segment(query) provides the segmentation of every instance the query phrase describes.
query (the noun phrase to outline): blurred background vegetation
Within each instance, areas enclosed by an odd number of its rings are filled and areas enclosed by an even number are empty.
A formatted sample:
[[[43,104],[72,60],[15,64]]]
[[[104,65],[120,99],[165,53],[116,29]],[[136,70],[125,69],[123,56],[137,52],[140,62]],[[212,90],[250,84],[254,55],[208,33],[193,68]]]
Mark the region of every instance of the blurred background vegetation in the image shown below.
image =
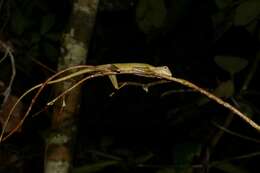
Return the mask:
[[[82,101],[82,106],[79,117],[79,127],[77,141],[75,145],[74,172],[80,173],[99,172],[149,172],[164,173],[173,172],[180,173],[203,172],[219,173],[223,172],[234,173],[248,173],[259,172],[260,144],[259,133],[220,106],[207,100],[202,96],[174,83],[155,86],[147,93],[137,86],[127,86],[116,92],[112,97],[108,97],[114,90],[107,78],[99,78],[88,82],[84,87]],[[187,79],[209,90],[232,103],[251,116],[256,122],[260,122],[259,109],[259,85],[258,81],[259,71],[258,64],[260,57],[259,41],[260,37],[260,0],[254,0],[135,0],[100,0],[96,23],[92,38],[87,64],[99,64],[125,62],[144,62],[155,65],[167,65],[172,71],[175,76]],[[13,49],[16,69],[16,76],[12,89],[12,96],[18,96],[31,87],[55,73],[58,58],[60,54],[60,40],[69,18],[71,7],[71,1],[29,0],[0,0],[0,40]],[[25,123],[20,133],[15,134],[8,140],[0,145],[0,172],[40,172],[43,166],[44,146],[44,139],[50,125],[51,108],[35,116],[30,117]],[[7,57],[1,64],[0,80],[2,84],[7,84],[11,77],[10,63]],[[33,109],[34,113],[41,110],[46,102],[52,95],[52,91],[46,91]],[[130,81],[135,80],[144,82],[148,79],[127,76],[120,76],[120,80]],[[31,98],[28,96],[23,102],[25,109]],[[1,58],[6,52],[1,48]]]

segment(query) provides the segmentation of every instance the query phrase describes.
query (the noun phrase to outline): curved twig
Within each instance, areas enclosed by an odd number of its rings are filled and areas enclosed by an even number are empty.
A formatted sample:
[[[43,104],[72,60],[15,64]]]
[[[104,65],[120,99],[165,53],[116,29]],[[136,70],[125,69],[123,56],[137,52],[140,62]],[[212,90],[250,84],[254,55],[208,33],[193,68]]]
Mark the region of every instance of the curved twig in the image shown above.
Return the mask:
[[[19,128],[23,123],[25,119],[28,115],[29,114],[31,109],[37,98],[45,86],[51,84],[57,83],[62,81],[64,80],[59,80],[62,78],[55,80],[51,80],[58,76],[68,71],[77,69],[82,68],[91,67],[89,66],[84,65],[80,65],[78,66],[74,66],[63,70],[55,74],[49,78],[43,83],[37,85],[33,87],[28,90],[21,96],[19,98],[13,106],[8,115],[3,126],[0,138],[0,142],[2,142],[7,137],[3,138],[5,131],[5,130],[12,115],[18,103],[27,95],[36,89],[39,88],[38,92],[35,95],[30,104],[30,105],[27,110],[24,116],[24,117],[19,123],[10,133],[13,132],[13,133],[19,129]],[[69,78],[64,79],[67,80],[71,78]]]
[[[52,76],[43,83],[39,84],[40,85],[35,86],[24,93],[18,100],[10,112],[7,120],[4,125],[0,138],[0,142],[6,139],[10,136],[21,126],[28,115],[35,101],[45,86],[51,84],[56,83],[70,79],[77,76],[89,73],[93,73],[92,74],[82,79],[60,94],[51,101],[47,103],[47,106],[51,105],[60,98],[65,95],[76,87],[80,85],[87,80],[93,78],[102,76],[122,74],[133,74],[135,75],[162,79],[175,82],[192,89],[206,96],[210,99],[214,101],[228,109],[237,115],[254,128],[260,132],[260,126],[247,116],[229,103],[225,101],[211,93],[196,85],[191,82],[184,79],[162,74],[155,72],[151,69],[138,70],[134,69],[132,70],[128,68],[125,70],[122,68],[116,69],[115,71],[111,68],[101,65],[102,66],[87,66],[81,65],[83,66],[77,66],[69,68],[59,72]],[[14,129],[8,134],[3,138],[4,131],[14,109],[18,102],[25,96],[32,91],[36,89],[36,88],[40,88],[32,100],[30,105],[24,117]],[[74,69],[78,69],[83,67],[83,69],[63,77],[53,80],[56,77],[65,72]],[[102,67],[103,68],[97,68]]]

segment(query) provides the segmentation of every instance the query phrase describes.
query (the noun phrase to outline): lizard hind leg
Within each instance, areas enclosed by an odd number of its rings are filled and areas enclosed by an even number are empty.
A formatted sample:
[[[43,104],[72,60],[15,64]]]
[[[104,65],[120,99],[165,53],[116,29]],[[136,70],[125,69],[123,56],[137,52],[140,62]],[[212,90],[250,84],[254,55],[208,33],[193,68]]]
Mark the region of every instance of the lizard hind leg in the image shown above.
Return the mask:
[[[116,90],[119,90],[128,84],[126,83],[124,83],[119,86],[116,75],[109,75],[109,78],[113,86]],[[114,95],[116,91],[113,92],[109,95],[110,97]]]

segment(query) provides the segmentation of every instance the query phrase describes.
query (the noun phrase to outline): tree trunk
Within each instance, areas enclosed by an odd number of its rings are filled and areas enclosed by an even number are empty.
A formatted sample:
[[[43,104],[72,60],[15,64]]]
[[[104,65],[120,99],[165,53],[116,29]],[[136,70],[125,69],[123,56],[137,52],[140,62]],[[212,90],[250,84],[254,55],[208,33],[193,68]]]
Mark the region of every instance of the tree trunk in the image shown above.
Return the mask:
[[[66,95],[63,99],[56,102],[54,106],[54,109],[52,117],[52,130],[49,137],[46,141],[46,150],[44,170],[45,173],[68,173],[71,169],[73,145],[75,139],[76,129],[76,118],[79,110],[81,97],[80,87],[77,87]],[[85,64],[90,39],[96,16],[98,4],[98,0],[73,0],[73,7],[67,32],[64,33],[62,45],[62,55],[59,60],[58,70],[64,69],[76,65]],[[56,94],[58,94],[70,87],[76,81],[68,81],[62,82],[56,85],[54,89]]]

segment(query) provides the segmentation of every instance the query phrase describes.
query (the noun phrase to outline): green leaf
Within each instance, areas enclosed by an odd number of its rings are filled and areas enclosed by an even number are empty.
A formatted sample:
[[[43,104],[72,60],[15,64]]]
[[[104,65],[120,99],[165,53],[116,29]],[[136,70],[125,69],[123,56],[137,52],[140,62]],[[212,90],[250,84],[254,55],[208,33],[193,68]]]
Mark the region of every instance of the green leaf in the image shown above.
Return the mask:
[[[213,94],[219,97],[228,98],[229,98],[234,95],[235,90],[234,83],[232,80],[229,80],[221,83],[214,89]],[[201,106],[209,102],[210,100],[209,98],[205,97],[202,98],[197,101],[197,105],[200,106]]]
[[[177,164],[188,164],[192,161],[194,156],[200,154],[201,145],[196,143],[181,143],[183,144],[178,144],[175,148],[175,155],[174,153],[175,159]]]
[[[59,56],[59,49],[52,44],[47,42],[44,42],[42,46],[44,54],[44,56],[48,57],[48,59],[53,61],[53,60]]]
[[[234,82],[231,80],[227,80],[229,81],[221,82],[219,85],[214,91],[215,92],[213,92],[216,96],[225,98],[229,98],[234,95],[235,88],[234,86]]]
[[[176,160],[175,164],[178,165],[182,165],[184,166],[176,167],[175,169],[176,173],[186,173],[190,172],[191,164],[194,157],[199,155],[201,151],[201,145],[196,143],[184,143],[177,145],[174,149],[174,159]]]
[[[102,136],[100,143],[100,145],[103,150],[107,150],[107,148],[111,147],[114,143],[115,142],[113,137],[109,136]]]
[[[163,168],[159,170],[158,169],[157,173],[175,173],[175,169],[173,168]]]
[[[147,153],[147,154],[140,156],[135,159],[135,162],[139,164],[147,162],[149,160],[154,157],[154,154],[152,153]]]
[[[28,25],[28,21],[26,17],[18,10],[17,12],[13,14],[13,17],[11,21],[12,30],[13,30],[15,34],[20,35],[24,32]]]
[[[56,42],[60,40],[61,37],[59,33],[48,33],[44,35],[45,38],[51,41],[52,41]]]
[[[226,162],[228,163],[223,163],[215,165],[213,166],[216,168],[224,172],[229,173],[248,173],[250,172],[246,170],[241,167],[235,165],[231,163],[230,163]]]
[[[39,56],[39,51],[40,53],[39,49],[40,49],[38,44],[33,45],[26,53],[26,56],[29,57],[35,57]]]
[[[100,171],[109,166],[115,165],[119,163],[118,161],[105,161],[101,162],[92,164],[88,164],[77,168],[74,168],[72,171],[72,173],[92,173]]]
[[[246,114],[249,118],[253,118],[252,117],[254,113],[253,109],[249,103],[243,102],[240,101],[239,103],[240,109],[244,114],[245,112],[245,116]]]
[[[257,28],[258,30],[258,21],[254,21],[252,22],[248,25],[245,27],[249,33],[253,35],[255,32]]]
[[[43,45],[44,55],[48,57],[50,59],[52,59],[54,57],[58,57],[59,53],[59,49],[52,44],[51,44],[47,42],[46,41]]]
[[[258,17],[259,19],[260,11],[260,1],[258,0],[248,0],[243,2],[237,7],[234,19],[234,24],[238,26],[243,26],[248,24],[252,21],[257,19]]]
[[[216,64],[224,70],[228,72],[232,75],[234,75],[234,74],[239,72],[245,68],[248,64],[248,61],[245,59],[239,57],[229,56],[216,56],[214,59]]]
[[[31,37],[30,41],[30,44],[38,44],[41,40],[41,35],[37,32],[31,32],[30,37],[31,35],[30,39]]]
[[[164,2],[164,0],[139,0],[138,3],[136,11],[136,19],[139,27],[143,32],[148,33],[155,30],[160,28],[163,26],[166,16],[167,11],[166,10]]]
[[[232,0],[215,0],[215,2],[217,6],[219,9],[223,9],[227,7],[231,4],[232,4]]]
[[[258,36],[258,41],[260,41],[260,36],[259,27],[258,29],[258,33],[257,38]]]
[[[41,23],[40,33],[43,34],[47,33],[52,28],[55,23],[55,16],[53,15],[47,15],[43,17]]]

